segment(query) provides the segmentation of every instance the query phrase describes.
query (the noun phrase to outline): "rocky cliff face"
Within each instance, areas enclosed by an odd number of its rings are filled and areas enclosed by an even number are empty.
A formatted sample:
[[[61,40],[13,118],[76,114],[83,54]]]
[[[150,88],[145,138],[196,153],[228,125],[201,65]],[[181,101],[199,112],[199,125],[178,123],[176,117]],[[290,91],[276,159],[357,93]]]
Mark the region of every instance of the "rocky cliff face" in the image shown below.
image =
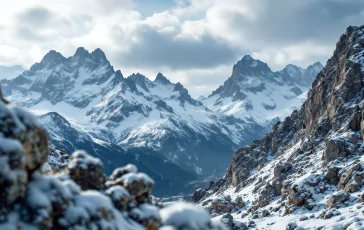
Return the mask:
[[[210,184],[209,188],[195,194],[201,204],[209,209],[218,218],[227,211],[225,207],[222,211],[221,206],[229,207],[231,226],[238,228],[252,227],[272,229],[292,229],[299,227],[303,229],[358,229],[354,226],[362,226],[363,217],[351,218],[361,211],[363,185],[364,155],[363,141],[364,124],[364,26],[359,27],[349,27],[338,42],[334,54],[325,67],[317,76],[307,96],[307,100],[300,109],[295,111],[288,117],[274,126],[272,130],[261,139],[236,151],[224,177],[218,181]],[[232,201],[240,196],[245,205],[242,209]],[[225,196],[231,196],[228,200]]]
[[[114,170],[110,177],[105,177],[103,164],[100,160],[89,155],[83,151],[75,151],[68,160],[64,158],[64,162],[58,161],[65,154],[53,146],[48,146],[47,134],[36,118],[19,108],[4,102],[0,93],[0,229],[120,229],[132,230],[141,229],[156,230],[161,228],[172,229],[181,229],[185,228],[193,230],[207,229],[216,230],[225,230],[224,226],[217,222],[211,220],[209,214],[202,209],[186,203],[179,203],[167,206],[151,196],[154,182],[148,175],[139,172],[136,166],[130,164]],[[51,165],[58,170],[46,172],[44,165],[48,158],[56,158],[58,163]]]

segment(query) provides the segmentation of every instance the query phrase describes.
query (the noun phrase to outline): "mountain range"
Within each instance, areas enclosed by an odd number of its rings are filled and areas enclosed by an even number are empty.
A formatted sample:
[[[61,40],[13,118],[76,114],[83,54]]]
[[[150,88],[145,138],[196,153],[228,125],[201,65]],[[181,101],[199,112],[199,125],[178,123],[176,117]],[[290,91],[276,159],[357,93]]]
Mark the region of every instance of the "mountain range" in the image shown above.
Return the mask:
[[[310,88],[310,82],[323,66],[319,62],[305,69],[290,64],[282,71],[272,72],[266,64],[247,55],[234,66],[232,76],[206,99],[201,101],[193,99],[181,83],[173,83],[160,73],[152,80],[139,73],[124,78],[120,70],[115,70],[101,49],[96,49],[92,53],[80,46],[72,57],[66,57],[53,50],[47,53],[40,62],[33,65],[29,69],[13,79],[4,79],[0,82],[5,98],[27,109],[38,115],[39,120],[46,128],[54,145],[70,154],[77,149],[86,149],[91,155],[99,157],[103,161],[106,173],[111,173],[113,169],[120,165],[132,162],[155,179],[157,185],[154,191],[157,195],[173,195],[186,190],[185,185],[188,181],[212,175],[219,176],[223,174],[231,158],[233,150],[263,136],[279,118],[299,107],[305,99],[304,92]],[[258,116],[263,112],[268,113],[263,117]]]
[[[8,66],[4,66],[0,65],[0,79],[12,79],[18,76],[23,73],[26,69],[20,65]]]
[[[322,64],[318,62],[311,65],[304,69],[291,64],[287,65],[282,71],[273,72],[266,63],[254,59],[250,56],[246,54],[238,63],[234,65],[231,77],[226,80],[223,84],[209,95],[208,98],[202,99],[202,102],[212,110],[227,115],[231,115],[237,118],[247,121],[255,120],[253,121],[264,126],[276,118],[283,119],[291,113],[292,111],[300,106],[306,98],[306,93],[311,86],[314,78],[323,68]]]

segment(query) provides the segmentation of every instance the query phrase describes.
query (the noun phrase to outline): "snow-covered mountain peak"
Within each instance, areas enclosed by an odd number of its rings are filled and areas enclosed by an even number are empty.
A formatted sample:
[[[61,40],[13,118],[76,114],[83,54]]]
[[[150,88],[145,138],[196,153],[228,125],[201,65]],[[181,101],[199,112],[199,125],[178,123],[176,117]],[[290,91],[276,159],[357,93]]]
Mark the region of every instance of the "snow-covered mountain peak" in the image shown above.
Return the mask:
[[[317,70],[322,70],[324,67],[321,62],[315,62],[312,66]]]
[[[86,59],[92,60],[92,62],[97,63],[103,63],[108,62],[107,58],[104,52],[99,48],[96,49],[90,53],[90,52],[83,47],[78,47],[74,55],[71,57],[70,57],[71,59],[82,60],[84,61]]]
[[[232,77],[238,79],[243,79],[240,77],[245,76],[255,76],[264,75],[272,72],[268,65],[258,59],[254,59],[249,55],[245,55],[243,58],[234,65],[233,70]]]
[[[13,80],[5,80],[1,81],[3,92],[7,98],[39,115],[49,114],[41,117],[46,126],[53,134],[52,139],[58,138],[58,144],[67,142],[67,146],[75,145],[72,134],[77,131],[81,135],[86,134],[90,136],[86,142],[94,141],[110,143],[131,151],[143,149],[151,151],[160,158],[178,165],[188,172],[199,175],[221,174],[225,168],[225,164],[211,166],[211,162],[215,161],[228,163],[233,148],[260,136],[266,131],[263,127],[255,123],[248,123],[244,121],[211,111],[199,101],[193,99],[186,88],[180,83],[173,83],[160,72],[153,81],[138,72],[125,78],[120,71],[115,71],[101,50],[97,49],[91,53],[80,46],[72,57],[65,58],[55,51],[49,52],[44,59],[45,63],[34,64],[32,68]],[[56,113],[68,121],[74,131],[67,131],[64,122],[48,122]],[[65,133],[66,137],[60,138],[59,132]]]
[[[41,61],[41,63],[43,63],[58,62],[56,61],[60,62],[64,61],[66,58],[60,53],[54,50],[50,50],[43,58]]]
[[[294,78],[303,74],[305,70],[302,68],[296,65],[292,64],[288,64],[281,72],[282,73],[287,74],[287,77],[288,75],[291,79],[295,79]]]
[[[228,115],[232,115],[240,119],[249,120],[253,120],[263,125],[270,124],[272,120],[276,120],[277,117],[282,118],[286,117],[291,112],[299,107],[304,102],[305,98],[304,92],[308,90],[314,78],[321,69],[320,63],[316,63],[306,70],[293,64],[288,65],[281,71],[273,72],[267,64],[259,60],[254,59],[250,56],[246,55],[234,65],[232,75],[217,89],[206,99],[201,100],[205,105],[212,110]]]
[[[51,69],[67,60],[62,54],[54,50],[51,50],[44,56],[40,63],[36,63],[30,67],[30,71],[37,71],[37,70],[46,68]]]
[[[163,84],[171,84],[171,83],[162,73],[158,73],[154,81],[155,82],[157,82]]]
[[[73,57],[81,58],[84,58],[88,56],[90,53],[83,47],[79,47],[78,49],[77,47],[75,54],[74,53]]]

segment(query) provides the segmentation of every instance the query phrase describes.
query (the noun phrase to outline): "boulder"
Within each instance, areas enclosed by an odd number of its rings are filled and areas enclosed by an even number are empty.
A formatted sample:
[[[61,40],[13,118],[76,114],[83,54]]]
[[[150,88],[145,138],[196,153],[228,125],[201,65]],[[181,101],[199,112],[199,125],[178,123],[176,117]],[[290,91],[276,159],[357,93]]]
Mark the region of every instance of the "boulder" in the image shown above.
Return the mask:
[[[354,193],[352,192],[357,192],[361,187],[363,185],[362,176],[355,172],[351,175],[351,177],[348,183],[345,185],[344,190],[347,192]]]
[[[327,140],[325,144],[326,144],[325,149],[323,152],[323,159],[325,164],[327,164],[332,161],[336,159],[340,156],[343,155],[345,156],[345,140],[338,138],[334,138],[336,139],[331,139]]]
[[[340,177],[339,179],[338,173],[340,169],[340,168],[337,167],[333,165],[327,168],[327,171],[324,177],[327,181],[328,183],[332,185],[336,185],[339,181]]]
[[[26,168],[29,173],[30,174],[41,167],[45,163],[47,159],[48,153],[48,136],[46,132],[43,128],[38,122],[35,117],[29,114],[20,108],[7,105],[0,101],[0,133],[2,133],[2,136],[18,140],[22,146],[23,151],[25,156],[25,162]]]
[[[360,198],[359,196],[360,202],[364,203],[364,191],[360,196]]]
[[[136,202],[139,204],[147,202],[150,203],[151,201],[151,195],[152,189],[154,185],[154,181],[147,175],[143,173],[135,173],[131,172],[126,174],[121,176],[122,177],[111,181],[109,180],[107,183],[108,186],[120,185],[126,188],[131,195],[135,197]]]
[[[235,207],[234,203],[231,202],[231,197],[229,196],[223,196],[218,198],[217,198],[212,201],[211,206],[216,212],[231,212]]]
[[[200,188],[196,190],[195,191],[192,196],[190,196],[189,200],[190,202],[194,202],[196,203],[202,199],[202,198],[208,194],[206,190]]]
[[[327,201],[326,206],[327,207],[331,209],[332,208],[338,207],[342,203],[349,199],[350,195],[349,193],[342,190],[337,192],[336,192],[331,195]]]
[[[4,138],[0,136],[0,197],[0,220],[4,220],[6,219],[5,215],[11,208],[14,202],[19,198],[23,198],[25,193],[28,181],[28,177],[25,168],[25,164],[24,153],[21,145],[19,141],[12,139]]]
[[[122,211],[126,211],[128,207],[129,202],[131,202],[132,198],[128,191],[123,187],[119,185],[116,185],[109,188],[105,191],[106,193],[111,199],[114,205],[118,210]]]
[[[264,209],[263,211],[262,209],[261,215],[262,217],[266,217],[267,216],[270,214],[268,210]]]
[[[41,229],[46,229],[55,228],[59,225],[58,220],[63,217],[66,213],[72,201],[74,195],[80,193],[80,189],[73,181],[67,180],[67,183],[69,187],[65,187],[63,182],[51,176],[47,175],[43,175],[39,173],[34,173],[32,180],[28,185],[25,197],[25,207],[24,214],[22,218],[27,222],[33,223]],[[71,193],[69,188],[73,188]]]
[[[97,158],[95,158],[83,151],[77,151],[73,153],[67,166],[65,169],[66,174],[68,174],[83,190],[87,190],[92,189],[97,190],[104,189],[105,178],[103,169],[103,165],[101,161]]]
[[[234,224],[233,223],[233,216],[231,214],[227,213],[228,214],[223,215],[221,219],[222,224],[223,223],[230,228],[232,228]]]
[[[340,179],[338,185],[338,190],[340,190],[345,189],[345,185],[348,184],[352,177],[357,171],[361,170],[361,165],[360,163],[356,163],[349,166],[340,170],[339,173]]]
[[[236,197],[235,202],[236,206],[239,208],[243,208],[245,205],[242,199],[242,197],[238,196],[240,197]]]
[[[260,192],[258,198],[258,203],[259,207],[263,207],[267,206],[274,197],[275,196],[275,192],[274,187],[273,187],[270,185],[266,185]]]
[[[292,222],[290,224],[289,222],[286,226],[286,230],[293,230],[297,228],[298,227],[296,223]]]
[[[312,195],[310,191],[307,191],[302,187],[296,184],[293,184],[290,188],[288,198],[290,202],[297,206],[301,206],[306,203],[308,199],[312,197]]]
[[[138,207],[131,210],[130,214],[129,214],[131,218],[142,225],[148,230],[158,230],[160,226],[161,222],[161,219],[159,213],[159,209],[156,207],[150,204],[144,203],[146,204],[142,204]]]
[[[138,171],[136,166],[132,164],[127,164],[126,166],[117,168],[115,169],[114,170],[108,179],[108,181],[113,181],[117,179],[122,177],[124,175],[128,173],[137,173],[137,171]]]
[[[334,208],[334,209],[329,210],[326,212],[325,213],[323,216],[323,219],[328,219],[332,217],[333,216],[341,215],[340,214],[340,212]]]

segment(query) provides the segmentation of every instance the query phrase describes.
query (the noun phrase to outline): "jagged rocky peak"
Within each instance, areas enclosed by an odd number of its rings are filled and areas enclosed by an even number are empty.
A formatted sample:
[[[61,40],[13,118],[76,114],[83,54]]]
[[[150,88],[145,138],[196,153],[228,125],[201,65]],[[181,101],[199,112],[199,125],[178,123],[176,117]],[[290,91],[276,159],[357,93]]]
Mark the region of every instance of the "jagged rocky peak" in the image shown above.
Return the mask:
[[[321,62],[316,62],[313,64],[308,66],[307,69],[313,68],[314,69],[319,72],[320,71],[324,68],[324,67]]]
[[[179,92],[179,95],[180,93],[179,99],[182,105],[184,105],[185,101],[188,101],[190,104],[198,106],[202,105],[202,103],[193,99],[190,95],[187,89],[179,82],[177,82],[174,86],[173,92],[174,91]]]
[[[125,81],[125,79],[123,75],[120,70],[117,70],[114,75],[114,76],[112,80],[112,85],[115,86],[120,83]]]
[[[156,77],[154,81],[155,82],[161,83],[162,84],[166,84],[164,85],[168,84],[172,84],[171,83],[163,74],[159,72]]]
[[[135,81],[145,81],[147,80],[147,76],[146,78],[143,74],[138,73],[134,73],[130,75],[129,78],[133,79]]]
[[[43,58],[41,61],[41,63],[46,63],[57,62],[61,62],[65,60],[66,58],[60,53],[54,50],[50,50]]]
[[[83,47],[79,47],[78,49],[77,47],[75,54],[74,53],[73,57],[83,58],[89,55],[90,53]]]
[[[96,63],[104,63],[108,62],[107,58],[104,52],[99,48],[97,48],[93,51],[91,53],[83,47],[79,47],[71,58],[72,59],[83,60],[87,59],[91,60]]]
[[[51,50],[43,57],[40,63],[35,63],[35,64],[31,66],[30,71],[36,71],[40,69],[45,68],[51,69],[55,67],[60,64],[61,64],[67,60],[62,54],[54,50]]]
[[[299,67],[296,65],[292,64],[288,64],[281,72],[284,77],[289,79],[294,78],[292,79],[299,77],[303,74],[305,70],[303,68]],[[300,80],[302,79],[298,79],[296,80]]]
[[[295,111],[283,121],[278,123],[260,140],[253,141],[250,145],[238,149],[235,153],[224,177],[216,182],[211,183],[208,189],[201,191],[196,191],[192,199],[198,199],[200,203],[210,209],[213,215],[224,217],[223,213],[229,212],[234,226],[244,225],[257,228],[269,226],[273,229],[296,229],[356,229],[364,224],[364,219],[352,220],[352,216],[361,215],[364,201],[364,134],[364,26],[358,27],[350,26],[340,38],[333,55],[328,61],[323,70],[317,75],[307,96],[307,100],[300,109]],[[240,207],[237,201],[239,197],[244,200],[245,208]],[[271,222],[275,218],[279,218],[279,222]],[[320,63],[314,65],[320,68]]]
[[[322,64],[319,62],[317,62],[311,65],[310,65],[305,69],[302,68],[292,64],[287,65],[283,70],[276,72],[278,74],[282,76],[284,80],[289,81],[296,84],[300,86],[309,87],[311,87],[311,85],[316,76],[323,68]]]
[[[246,76],[253,75],[263,75],[272,72],[268,65],[258,59],[254,59],[249,55],[245,55],[243,58],[234,65],[233,70],[232,77],[234,78],[241,79],[242,75],[248,75]]]
[[[143,75],[139,73],[134,73],[128,77],[127,80],[129,81],[133,81],[133,83],[129,83],[129,87],[130,87],[136,91],[137,91],[136,85],[134,89],[134,84],[137,85],[143,89],[147,92],[149,92],[149,86],[151,81],[146,77]]]

